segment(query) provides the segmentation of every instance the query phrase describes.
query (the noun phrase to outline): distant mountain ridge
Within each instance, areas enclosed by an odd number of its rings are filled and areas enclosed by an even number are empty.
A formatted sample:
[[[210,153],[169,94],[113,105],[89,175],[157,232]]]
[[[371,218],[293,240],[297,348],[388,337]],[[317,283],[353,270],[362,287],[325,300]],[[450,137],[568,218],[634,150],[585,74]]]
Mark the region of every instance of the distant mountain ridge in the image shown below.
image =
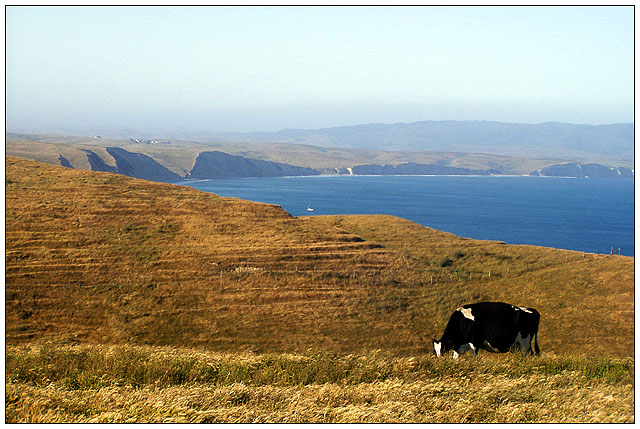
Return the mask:
[[[428,151],[485,154],[519,158],[554,159],[585,163],[598,162],[610,165],[632,166],[634,159],[634,123],[619,123],[595,125],[555,122],[533,123],[517,123],[477,120],[458,121],[450,120],[440,121],[426,120],[409,123],[377,123],[339,126],[315,129],[286,129],[270,132],[171,131],[95,128],[76,130],[51,129],[46,132],[39,130],[39,134],[56,135],[99,136],[115,139],[123,138],[128,140],[133,137],[152,141],[164,139],[174,139],[205,143],[216,142],[266,142],[308,145],[325,148],[357,149],[405,152],[423,152]]]
[[[583,158],[605,158],[621,160],[632,160],[634,152],[634,123],[598,125],[589,125],[552,122],[534,124],[487,121],[422,121],[410,123],[382,124],[381,123],[316,129],[287,129],[275,132],[233,133],[226,136],[245,140],[283,142],[320,146],[397,151],[435,151],[472,152],[516,156]]]
[[[437,152],[398,152],[364,149],[338,149],[288,143],[271,143],[228,141],[222,143],[156,140],[154,144],[141,143],[131,138],[126,140],[92,137],[43,136],[16,135],[7,132],[5,141],[7,154],[77,169],[112,172],[153,181],[174,182],[186,179],[223,179],[249,177],[301,176],[327,174],[370,175],[520,175],[621,178],[633,178],[633,162],[620,162],[613,160],[598,162],[563,158],[519,158],[473,153]]]

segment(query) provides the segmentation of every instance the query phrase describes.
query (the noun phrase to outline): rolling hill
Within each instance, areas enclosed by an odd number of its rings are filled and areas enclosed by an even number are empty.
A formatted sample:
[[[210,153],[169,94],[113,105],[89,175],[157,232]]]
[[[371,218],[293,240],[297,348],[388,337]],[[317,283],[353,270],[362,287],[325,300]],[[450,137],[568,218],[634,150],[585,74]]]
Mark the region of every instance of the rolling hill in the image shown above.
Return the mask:
[[[465,239],[390,216],[340,216],[292,217],[277,206],[216,196],[185,187],[132,178],[119,174],[78,170],[6,156],[5,313],[6,423],[263,422],[298,423],[613,422],[634,422],[634,258],[604,255]],[[541,357],[524,358],[518,354],[434,358],[431,354],[431,338],[439,337],[452,310],[461,304],[481,300],[500,300],[537,308],[542,315],[540,330]]]
[[[634,348],[633,258],[587,254],[561,250],[464,239],[389,216],[342,216],[294,218],[276,206],[216,196],[185,187],[151,182],[110,173],[75,170],[7,156],[6,169],[6,342],[12,344],[47,340],[62,343],[176,345],[223,351],[290,352],[320,349],[352,354],[379,348],[398,355],[427,354],[431,338],[439,336],[451,311],[461,304],[481,300],[502,300],[536,308],[543,314],[540,336],[543,352],[596,354],[604,356],[632,356]]]
[[[498,122],[494,121],[421,121],[410,123],[382,124],[368,124],[317,129],[287,129],[276,132],[267,132],[220,135],[250,141],[284,142],[329,147],[401,151],[437,151],[479,153],[517,157],[568,158],[578,160],[589,160],[602,158],[633,163],[634,145],[634,123],[597,125],[575,124],[552,122],[534,124]]]

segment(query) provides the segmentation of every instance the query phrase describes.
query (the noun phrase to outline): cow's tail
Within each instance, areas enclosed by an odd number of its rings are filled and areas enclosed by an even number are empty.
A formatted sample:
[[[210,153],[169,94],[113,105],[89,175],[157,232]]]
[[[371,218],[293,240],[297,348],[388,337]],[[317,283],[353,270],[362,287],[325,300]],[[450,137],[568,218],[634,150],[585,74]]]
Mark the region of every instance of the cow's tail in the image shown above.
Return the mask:
[[[534,343],[535,353],[536,355],[540,355],[540,350],[538,344],[538,331],[536,330],[535,334]]]

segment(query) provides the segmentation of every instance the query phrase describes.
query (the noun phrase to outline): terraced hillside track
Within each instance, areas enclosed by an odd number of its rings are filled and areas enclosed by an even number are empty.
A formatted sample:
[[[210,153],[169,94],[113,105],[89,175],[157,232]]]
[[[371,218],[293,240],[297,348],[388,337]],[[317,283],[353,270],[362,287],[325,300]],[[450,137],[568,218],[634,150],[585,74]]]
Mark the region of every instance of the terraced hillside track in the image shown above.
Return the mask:
[[[254,348],[268,336],[273,346],[285,348],[304,347],[284,338],[293,331],[317,336],[314,315],[329,308],[356,307],[363,293],[352,282],[355,272],[377,277],[390,267],[404,264],[400,257],[344,231],[324,227],[309,220],[293,218],[279,207],[216,196],[184,187],[157,184],[108,173],[90,173],[7,158],[6,237],[6,274],[7,340],[12,342],[59,336],[75,341],[107,342],[192,343],[231,347],[240,343]]]
[[[427,353],[431,338],[440,334],[452,309],[469,301],[502,300],[538,308],[542,314],[541,339],[543,351],[598,353],[625,357],[633,354],[633,258],[590,255],[575,252],[464,239],[389,216],[292,217],[277,206],[221,197],[186,187],[156,183],[108,173],[82,171],[6,157],[6,341],[11,344],[33,342],[170,345],[219,351],[302,352],[312,348],[353,354],[379,348],[401,356]]]

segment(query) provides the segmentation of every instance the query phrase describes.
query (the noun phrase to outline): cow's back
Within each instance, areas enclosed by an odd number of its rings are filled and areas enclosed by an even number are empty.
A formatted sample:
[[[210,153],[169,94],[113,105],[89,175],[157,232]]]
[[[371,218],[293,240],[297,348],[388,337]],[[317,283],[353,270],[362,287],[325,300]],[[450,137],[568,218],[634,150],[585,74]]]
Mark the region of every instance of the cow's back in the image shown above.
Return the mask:
[[[506,351],[513,345],[515,340],[518,336],[522,337],[533,336],[537,331],[540,315],[536,310],[522,307],[518,307],[502,302],[482,302],[478,303],[465,305],[461,308],[469,309],[474,318],[474,322],[477,337],[480,337],[489,344],[491,348],[501,351]]]

